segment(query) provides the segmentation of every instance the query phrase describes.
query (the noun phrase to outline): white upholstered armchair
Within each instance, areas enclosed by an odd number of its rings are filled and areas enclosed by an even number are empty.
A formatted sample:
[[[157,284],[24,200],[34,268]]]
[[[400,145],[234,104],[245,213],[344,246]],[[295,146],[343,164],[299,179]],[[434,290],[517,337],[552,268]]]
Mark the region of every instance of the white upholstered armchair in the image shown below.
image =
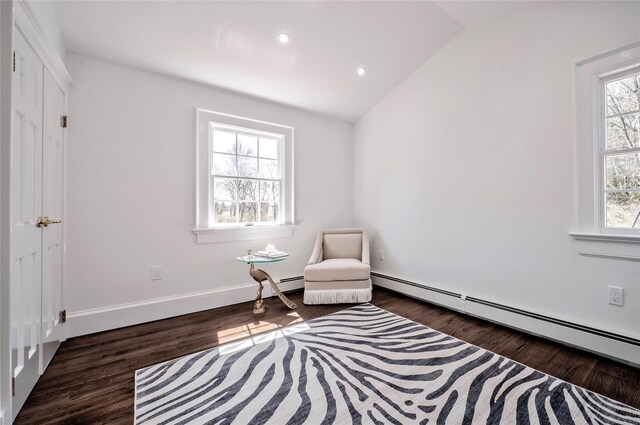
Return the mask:
[[[358,303],[372,301],[372,287],[370,273],[369,241],[367,231],[363,229],[329,229],[323,230],[318,233],[312,255],[304,272],[305,287],[304,296],[304,304]]]

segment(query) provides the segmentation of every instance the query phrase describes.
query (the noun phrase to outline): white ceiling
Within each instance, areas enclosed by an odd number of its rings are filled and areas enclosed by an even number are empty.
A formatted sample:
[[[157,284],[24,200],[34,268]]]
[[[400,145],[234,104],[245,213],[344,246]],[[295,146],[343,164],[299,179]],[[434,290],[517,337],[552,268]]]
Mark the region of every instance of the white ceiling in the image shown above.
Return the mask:
[[[518,0],[496,1],[464,0],[434,0],[435,3],[448,14],[454,18],[465,27],[470,27],[479,24],[488,20],[499,18],[543,3],[550,0]]]
[[[288,2],[222,2],[182,1],[160,2],[136,1],[55,1],[54,10],[68,51],[212,85],[306,109],[347,121],[356,120],[445,44],[478,16],[482,19],[512,11],[512,2],[375,1],[365,2],[308,1]],[[276,38],[281,31],[292,35],[289,45],[281,45]],[[355,70],[359,65],[367,68],[366,76],[358,77]],[[515,2],[526,8],[528,2]]]

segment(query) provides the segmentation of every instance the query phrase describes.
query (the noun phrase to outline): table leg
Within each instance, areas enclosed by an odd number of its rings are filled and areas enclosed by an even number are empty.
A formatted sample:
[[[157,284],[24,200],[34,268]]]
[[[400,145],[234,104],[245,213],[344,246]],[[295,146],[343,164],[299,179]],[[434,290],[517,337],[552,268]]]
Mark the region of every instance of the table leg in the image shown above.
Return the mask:
[[[255,268],[252,262],[250,265],[250,274],[254,280],[256,280],[260,284],[258,291],[254,310],[254,314],[264,313],[268,307],[267,306],[262,298],[263,281],[268,280],[270,283],[272,289],[284,304],[291,309],[296,309],[297,305],[286,297],[275,283],[269,274],[262,270]]]
[[[268,308],[268,306],[264,301],[262,297],[263,283],[259,282],[258,281],[259,287],[257,291],[256,298],[253,311],[254,314],[261,314],[266,312]]]

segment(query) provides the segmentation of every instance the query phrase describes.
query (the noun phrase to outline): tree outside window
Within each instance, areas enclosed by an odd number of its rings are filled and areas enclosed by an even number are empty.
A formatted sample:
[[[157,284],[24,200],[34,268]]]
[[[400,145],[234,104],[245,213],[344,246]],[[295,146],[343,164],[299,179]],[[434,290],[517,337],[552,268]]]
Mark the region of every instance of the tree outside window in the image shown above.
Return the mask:
[[[212,158],[211,176],[212,204],[211,212],[214,223],[219,225],[248,224],[264,224],[281,222],[280,210],[282,177],[281,166],[282,135],[255,133],[249,129],[233,130],[213,127],[211,132]]]

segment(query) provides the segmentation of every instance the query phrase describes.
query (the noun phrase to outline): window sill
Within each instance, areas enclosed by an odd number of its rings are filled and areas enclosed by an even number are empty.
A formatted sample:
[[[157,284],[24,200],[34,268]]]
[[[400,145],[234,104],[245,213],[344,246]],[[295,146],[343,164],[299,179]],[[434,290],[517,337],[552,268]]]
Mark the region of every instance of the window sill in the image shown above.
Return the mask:
[[[640,244],[640,235],[615,234],[595,233],[590,233],[572,232],[568,234],[577,240],[595,241],[606,242],[618,242],[627,243]]]
[[[241,227],[219,228],[196,228],[192,230],[196,237],[196,243],[200,244],[255,240],[266,240],[292,237],[295,225],[286,225],[264,226],[251,226]]]
[[[638,248],[638,244],[640,244],[640,235],[593,233],[573,232],[569,235],[579,242],[576,246],[578,254],[584,257],[589,257],[603,259],[621,260],[638,262],[640,259]]]

